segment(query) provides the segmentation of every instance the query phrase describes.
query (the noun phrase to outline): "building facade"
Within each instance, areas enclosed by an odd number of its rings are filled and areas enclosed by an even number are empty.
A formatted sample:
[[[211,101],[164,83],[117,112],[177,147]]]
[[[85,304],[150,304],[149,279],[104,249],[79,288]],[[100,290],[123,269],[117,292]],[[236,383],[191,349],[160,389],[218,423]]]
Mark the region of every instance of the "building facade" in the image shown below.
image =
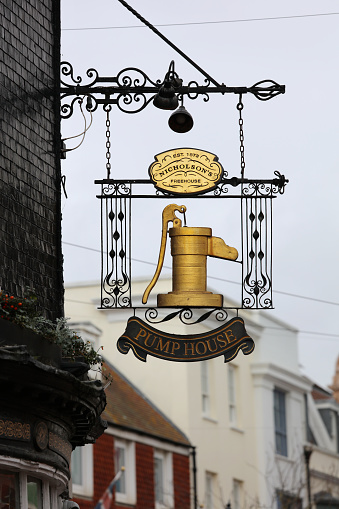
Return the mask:
[[[0,204],[0,373],[0,506],[4,509],[58,509],[69,506],[70,457],[73,448],[93,441],[104,432],[105,426],[100,416],[105,406],[105,395],[100,381],[89,381],[86,374],[89,366],[64,362],[60,348],[40,335],[11,321],[8,310],[22,312],[26,286],[35,292],[40,321],[55,320],[63,316],[63,268],[61,244],[60,99],[60,2],[52,0],[0,0],[1,34],[0,67]]]
[[[139,509],[159,509],[169,507],[176,509],[189,509],[191,493],[190,484],[190,457],[192,450],[190,443],[184,434],[115,368],[107,363],[105,373],[112,382],[106,389],[107,404],[103,417],[107,420],[108,426],[105,434],[100,437],[94,445],[76,448],[72,456],[72,465],[73,497],[82,509],[93,509],[117,473],[121,471],[121,476],[114,487],[111,508],[122,509],[127,506]]]
[[[165,361],[148,356],[146,363],[140,362],[131,351],[126,355],[119,354],[115,343],[124,330],[131,310],[99,310],[100,286],[84,284],[66,288],[65,304],[68,316],[77,321],[87,317],[103,331],[100,341],[104,346],[105,355],[167,415],[188,437],[193,446],[197,446],[197,468],[198,504],[210,509],[220,509],[230,502],[233,509],[307,507],[308,499],[305,446],[313,447],[309,465],[313,507],[324,507],[316,503],[315,495],[320,492],[333,493],[337,490],[335,479],[339,458],[334,438],[330,438],[331,431],[326,427],[324,415],[312,396],[313,382],[301,374],[298,359],[297,331],[286,324],[270,317],[269,312],[242,311],[239,315],[244,318],[247,332],[255,341],[255,351],[246,357],[241,352],[229,364],[224,364],[222,356],[205,362],[179,363]],[[196,325],[189,326],[179,323],[167,329],[179,334],[202,332]],[[142,293],[148,282],[135,283],[136,298]],[[159,281],[159,292],[165,292],[169,281]],[[327,487],[315,483],[321,478],[328,479]],[[208,320],[203,327],[212,329],[217,326]]]
[[[61,181],[60,158],[60,100],[59,96],[60,54],[60,2],[51,0],[14,0],[10,2],[0,0],[1,29],[0,78],[1,101],[0,106],[0,126],[1,136],[0,159],[0,226],[1,238],[0,253],[1,257],[0,272],[1,287],[13,294],[22,296],[24,288],[33,286],[39,300],[49,318],[57,318],[63,314],[63,273],[61,247]]]

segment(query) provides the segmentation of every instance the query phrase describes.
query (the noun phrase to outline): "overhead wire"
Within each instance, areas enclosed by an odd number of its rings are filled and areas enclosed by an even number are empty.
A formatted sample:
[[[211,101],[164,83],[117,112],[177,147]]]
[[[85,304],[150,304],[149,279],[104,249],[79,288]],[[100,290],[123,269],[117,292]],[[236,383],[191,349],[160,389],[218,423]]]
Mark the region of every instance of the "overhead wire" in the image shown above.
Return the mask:
[[[323,13],[307,14],[299,15],[281,16],[277,16],[258,18],[237,19],[231,20],[208,21],[196,22],[173,23],[159,24],[154,24],[154,26],[159,27],[185,26],[196,25],[224,24],[229,23],[239,23],[248,22],[265,21],[269,21],[287,19],[310,18],[314,17],[331,16],[339,15],[339,12],[332,12],[328,13]],[[60,29],[63,31],[77,31],[100,30],[130,29],[139,28],[147,28],[142,25],[126,25],[124,26],[116,26],[94,27],[84,27],[66,28]]]
[[[274,293],[307,300],[311,300],[317,302],[323,303],[328,305],[332,305],[339,306],[339,303],[328,301],[323,300],[282,291],[275,290]],[[298,329],[298,333],[302,334],[306,334],[319,336],[324,336],[334,338],[339,338],[339,334],[328,333],[312,331],[306,331]],[[87,247],[72,243],[62,241],[63,244],[99,253],[102,253],[99,249]],[[234,281],[212,276],[208,278],[220,281],[234,284],[241,285],[241,283]],[[134,258],[134,256],[131,260],[149,265],[156,266],[156,263]],[[88,302],[80,301],[69,299],[65,299],[65,301],[84,304],[91,304]],[[271,329],[281,330],[281,327],[267,327]],[[164,268],[171,270],[171,267],[163,265]]]

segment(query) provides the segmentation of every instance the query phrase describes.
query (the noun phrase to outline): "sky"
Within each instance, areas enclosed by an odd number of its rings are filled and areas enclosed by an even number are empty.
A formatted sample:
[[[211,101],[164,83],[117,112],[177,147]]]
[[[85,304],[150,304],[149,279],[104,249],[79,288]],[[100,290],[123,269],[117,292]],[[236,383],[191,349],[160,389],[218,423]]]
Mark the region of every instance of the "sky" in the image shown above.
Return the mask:
[[[338,313],[339,309],[338,282],[339,239],[337,221],[339,177],[338,134],[338,71],[339,7],[335,0],[308,0],[277,2],[263,0],[235,2],[214,0],[207,2],[193,0],[162,2],[151,0],[130,0],[133,7],[211,76],[229,86],[250,86],[261,80],[270,79],[286,86],[286,93],[264,103],[249,94],[243,96],[244,109],[245,177],[272,179],[276,170],[290,179],[285,192],[273,201],[273,310],[264,311],[299,330],[299,351],[301,368],[305,374],[324,387],[331,384],[339,351]],[[175,69],[186,85],[192,79],[204,85],[203,76],[116,0],[96,0],[95,5],[87,0],[62,0],[62,60],[71,62],[76,76],[81,76],[85,85],[87,68],[95,68],[101,76],[115,76],[125,67],[135,67],[142,70],[154,81],[163,79],[171,61],[175,60]],[[194,118],[194,128],[187,134],[172,133],[167,124],[169,114],[150,105],[139,114],[124,114],[116,108],[111,111],[111,158],[113,178],[148,178],[148,168],[158,153],[177,147],[199,148],[216,154],[229,176],[240,176],[240,163],[237,95],[211,94],[209,101],[185,99],[185,106]],[[105,114],[99,106],[80,146],[81,137],[66,140],[67,156],[62,165],[67,195],[62,202],[62,225],[65,284],[100,280],[100,204],[96,196],[101,189],[93,182],[106,177]],[[132,275],[150,280],[156,267],[147,262],[156,263],[160,244],[162,201],[147,200],[136,204],[133,213],[133,257]],[[199,205],[191,199],[187,213],[187,225],[212,227],[214,235],[222,237],[230,246],[239,247],[240,227],[240,205],[206,200]],[[240,300],[240,272],[219,260],[208,263],[209,285],[236,300]],[[77,108],[72,117],[62,122],[62,138],[68,138],[84,132],[84,118]],[[171,272],[164,268],[163,275],[168,276]],[[171,264],[168,254],[164,265]],[[213,277],[228,280],[222,283]],[[87,127],[91,118],[86,114]]]

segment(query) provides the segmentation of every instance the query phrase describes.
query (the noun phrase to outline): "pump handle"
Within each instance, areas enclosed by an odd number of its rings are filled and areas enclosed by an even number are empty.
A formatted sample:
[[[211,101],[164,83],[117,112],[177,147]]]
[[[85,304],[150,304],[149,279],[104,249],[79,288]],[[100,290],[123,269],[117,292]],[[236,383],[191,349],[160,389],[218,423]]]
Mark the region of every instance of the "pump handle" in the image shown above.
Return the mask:
[[[151,281],[147,287],[143,295],[142,299],[142,303],[146,304],[150,293],[157,281],[161,272],[164,260],[165,253],[166,247],[167,235],[168,223],[173,221],[173,227],[182,227],[182,220],[175,215],[175,211],[182,213],[186,213],[186,207],[183,205],[179,206],[175,204],[170,204],[164,208],[162,215],[162,233],[160,249],[157,267],[154,275]]]

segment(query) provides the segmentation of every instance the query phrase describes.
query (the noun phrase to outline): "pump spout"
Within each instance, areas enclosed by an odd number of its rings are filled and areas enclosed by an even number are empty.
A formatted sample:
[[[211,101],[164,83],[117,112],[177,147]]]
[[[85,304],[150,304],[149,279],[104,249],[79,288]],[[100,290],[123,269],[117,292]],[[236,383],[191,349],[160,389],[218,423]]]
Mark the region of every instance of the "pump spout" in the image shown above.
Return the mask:
[[[221,237],[214,237],[212,236],[208,238],[208,250],[207,255],[212,257],[225,259],[232,260],[236,260],[238,257],[238,252],[236,248],[228,246]]]

